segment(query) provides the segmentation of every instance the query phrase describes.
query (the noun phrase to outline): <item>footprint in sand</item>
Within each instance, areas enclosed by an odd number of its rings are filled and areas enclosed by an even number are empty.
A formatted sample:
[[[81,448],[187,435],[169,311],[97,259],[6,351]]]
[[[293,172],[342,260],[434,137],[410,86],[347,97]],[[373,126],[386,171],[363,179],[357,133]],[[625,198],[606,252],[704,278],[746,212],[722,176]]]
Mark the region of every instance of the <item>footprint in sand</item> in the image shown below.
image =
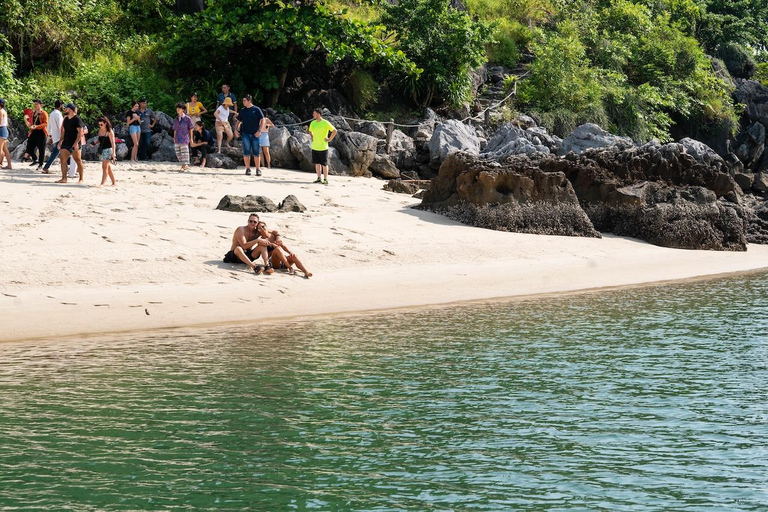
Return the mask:
[[[94,307],[109,307],[109,304],[94,304]]]
[[[77,303],[65,302],[60,302],[60,304],[65,305],[77,305]]]

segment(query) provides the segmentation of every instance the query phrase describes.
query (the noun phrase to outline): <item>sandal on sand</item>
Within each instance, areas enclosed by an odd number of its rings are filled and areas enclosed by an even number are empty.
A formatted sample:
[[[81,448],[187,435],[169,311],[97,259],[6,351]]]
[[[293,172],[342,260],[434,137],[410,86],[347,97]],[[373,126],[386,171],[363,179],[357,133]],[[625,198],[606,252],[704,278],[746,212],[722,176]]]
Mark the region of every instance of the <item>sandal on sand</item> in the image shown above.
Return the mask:
[[[262,275],[264,271],[264,268],[260,265],[258,265],[254,267],[253,270],[256,275]]]
[[[265,273],[268,275],[270,275],[274,273],[274,270],[271,265],[269,265],[265,267]]]

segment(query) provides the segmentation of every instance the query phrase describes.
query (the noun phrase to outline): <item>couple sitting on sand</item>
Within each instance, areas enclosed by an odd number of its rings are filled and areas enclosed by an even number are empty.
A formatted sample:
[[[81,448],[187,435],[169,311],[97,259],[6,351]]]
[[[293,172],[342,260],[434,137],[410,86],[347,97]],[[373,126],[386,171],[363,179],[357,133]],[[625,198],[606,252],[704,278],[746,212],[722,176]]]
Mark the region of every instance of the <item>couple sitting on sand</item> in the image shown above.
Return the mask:
[[[242,263],[247,265],[258,275],[263,273],[272,274],[275,268],[282,269],[293,275],[293,265],[296,265],[306,278],[313,276],[306,269],[296,255],[286,247],[277,231],[269,231],[265,223],[260,221],[258,214],[250,213],[247,226],[238,227],[233,236],[231,249],[224,257],[224,263]],[[261,256],[264,266],[255,264],[259,256]]]

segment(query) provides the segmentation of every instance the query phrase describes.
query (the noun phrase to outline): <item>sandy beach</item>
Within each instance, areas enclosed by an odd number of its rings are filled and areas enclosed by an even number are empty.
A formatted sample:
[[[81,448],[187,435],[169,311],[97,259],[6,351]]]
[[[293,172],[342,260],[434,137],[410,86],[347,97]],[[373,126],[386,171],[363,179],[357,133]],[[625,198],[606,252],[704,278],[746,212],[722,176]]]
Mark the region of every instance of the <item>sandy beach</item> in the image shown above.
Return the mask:
[[[245,177],[242,170],[198,169],[180,174],[177,164],[117,164],[118,187],[96,188],[102,174],[97,163],[86,163],[86,185],[54,185],[55,175],[36,174],[17,163],[17,169],[0,173],[0,262],[0,341],[262,320],[289,317],[398,308],[502,297],[557,293],[699,277],[768,267],[768,246],[751,245],[746,253],[673,250],[610,235],[595,239],[505,233],[464,226],[438,215],[410,208],[420,201],[412,197],[383,191],[381,180],[332,176],[330,186],[313,185],[314,174],[276,169],[266,170],[263,177]],[[264,195],[277,203],[292,193],[308,208],[306,213],[261,213],[270,228],[280,230],[287,244],[314,274],[311,279],[279,273],[259,277],[245,267],[221,262],[236,227],[246,224],[247,214],[219,211],[214,208],[225,195]]]

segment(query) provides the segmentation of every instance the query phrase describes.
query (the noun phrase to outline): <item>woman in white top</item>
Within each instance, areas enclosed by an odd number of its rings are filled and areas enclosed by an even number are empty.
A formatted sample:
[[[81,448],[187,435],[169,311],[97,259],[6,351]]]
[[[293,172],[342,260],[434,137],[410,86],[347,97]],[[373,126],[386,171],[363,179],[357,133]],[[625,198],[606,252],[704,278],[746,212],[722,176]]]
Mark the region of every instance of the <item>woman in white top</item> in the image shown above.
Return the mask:
[[[8,116],[5,107],[5,100],[0,98],[0,164],[2,163],[3,157],[7,160],[7,166],[1,168],[11,170],[12,168],[11,156],[7,144],[7,140],[9,136],[8,125]]]
[[[230,112],[230,108],[233,104],[231,98],[226,97],[221,105],[216,110],[214,114],[216,120],[215,122],[215,126],[217,137],[217,153],[221,153],[221,148],[223,133],[227,133],[227,140],[226,144],[229,148],[233,136],[232,129],[229,120]]]

